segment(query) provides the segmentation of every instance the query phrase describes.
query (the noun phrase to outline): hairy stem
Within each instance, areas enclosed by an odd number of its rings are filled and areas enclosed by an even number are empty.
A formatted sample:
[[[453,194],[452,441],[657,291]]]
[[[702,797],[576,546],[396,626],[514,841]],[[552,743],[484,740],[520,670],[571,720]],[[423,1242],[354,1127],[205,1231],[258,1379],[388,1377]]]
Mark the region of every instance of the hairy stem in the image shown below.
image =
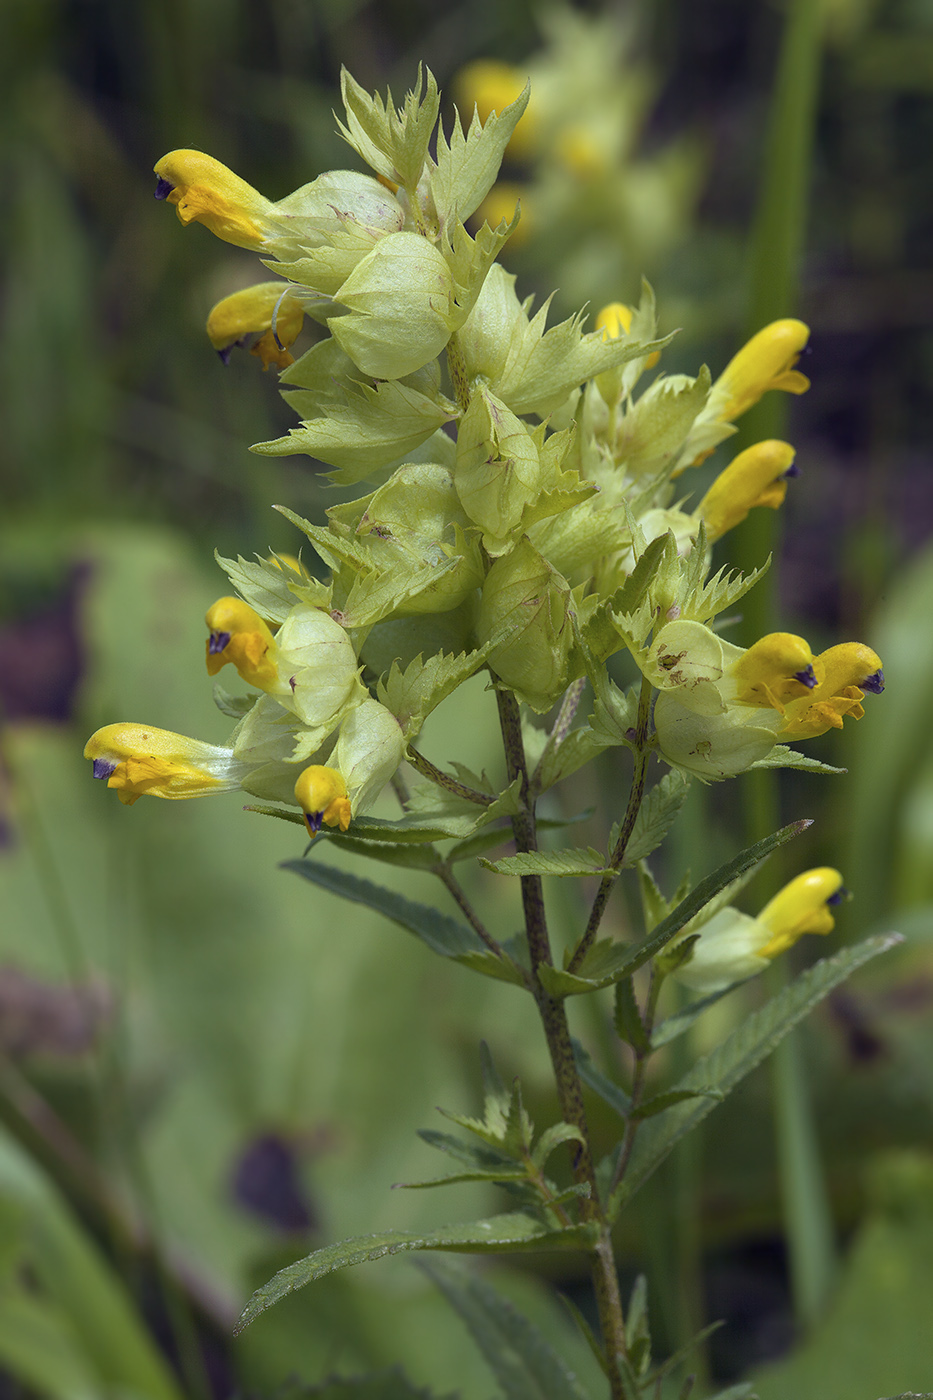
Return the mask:
[[[478,805],[489,806],[498,800],[496,795],[482,792],[460,782],[440,769],[413,747],[409,744],[406,755],[407,761],[421,774],[453,794]]]
[[[625,1400],[625,1387],[620,1364],[626,1357],[624,1320],[610,1230],[599,1199],[580,1078],[578,1074],[563,1000],[552,996],[540,982],[539,968],[552,963],[541,877],[537,875],[521,876],[522,897],[532,972],[531,989],[538,1006],[553,1067],[563,1120],[578,1128],[583,1141],[570,1144],[575,1181],[589,1185],[589,1196],[581,1199],[581,1214],[600,1226],[599,1238],[591,1254],[591,1271],[614,1400]],[[534,806],[529,799],[529,781],[522,738],[519,705],[513,694],[505,689],[496,690],[509,782],[521,778],[522,808],[512,819],[516,848],[521,854],[538,850]]]
[[[463,913],[470,925],[490,951],[497,957],[505,961],[511,961],[494,937],[490,934],[474,910],[465,892],[447,864],[442,863],[434,867],[434,872],[445,886]]]
[[[603,876],[594,901],[586,928],[571,957],[567,969],[571,973],[579,969],[597,934],[618,871],[621,867],[634,828],[644,795],[649,752],[647,746],[652,686],[646,677],[642,681],[635,735],[635,755],[632,782],[627,806],[617,841],[610,859],[611,871]]]

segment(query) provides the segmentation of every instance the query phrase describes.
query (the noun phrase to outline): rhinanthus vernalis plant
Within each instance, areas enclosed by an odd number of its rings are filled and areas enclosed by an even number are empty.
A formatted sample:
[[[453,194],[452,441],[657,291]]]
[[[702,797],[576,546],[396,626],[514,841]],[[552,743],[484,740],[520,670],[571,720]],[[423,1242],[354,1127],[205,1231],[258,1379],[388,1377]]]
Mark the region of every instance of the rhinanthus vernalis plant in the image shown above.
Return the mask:
[[[334,1268],[402,1249],[462,1251],[577,1250],[589,1257],[600,1327],[591,1340],[613,1397],[655,1394],[671,1364],[653,1362],[642,1284],[625,1312],[613,1255],[612,1225],[633,1194],[682,1136],[835,984],[887,944],[878,938],[817,963],[677,1082],[657,1089],[651,1057],[719,998],[810,933],[828,933],[843,888],[840,872],[817,868],[796,877],[753,918],[730,903],[759,863],[807,824],[797,822],[743,851],[694,887],[665,898],[646,864],[676,819],[691,781],[717,782],[761,766],[838,771],[791,746],[861,717],[865,695],[883,690],[881,659],[866,645],[848,641],[815,655],[804,637],[777,631],[741,649],[719,624],[768,565],[746,578],[712,565],[712,545],[755,508],[779,509],[796,469],[791,445],[767,440],[738,453],[695,504],[689,472],[735,432],[734,420],[769,390],[804,392],[808,383],[794,366],[809,332],[799,320],[765,326],[717,378],[654,373],[664,347],[649,286],[636,307],[609,306],[588,331],[582,314],[550,327],[495,259],[517,226],[517,213],[471,235],[464,224],[487,197],[529,96],[444,131],[430,72],[397,109],[343,75],[343,136],[372,173],[329,171],[275,203],[205,154],[176,150],[157,163],[157,195],[222,238],[255,250],[278,280],[229,296],[210,313],[207,335],[221,355],[249,339],[302,421],[284,438],[257,446],[262,454],[305,452],[331,466],[335,482],[368,487],[314,524],[281,507],[329,571],[325,582],[294,557],[219,560],[232,586],[206,613],[206,664],[220,709],[236,721],[226,748],[134,723],[110,724],[87,742],[95,773],[130,804],[143,794],[182,799],[239,787],[304,825],[314,844],[287,868],[381,911],[435,951],[535,999],[554,1071],[560,1117],[536,1137],[516,1086],[506,1090],[485,1057],[485,1118],[454,1117],[468,1137],[429,1135],[459,1165],[452,1181],[501,1182],[513,1196],[511,1212],[414,1235],[395,1231],[329,1246],[276,1276],[248,1305],[244,1324],[288,1291]],[[632,756],[628,795],[607,815],[605,847],[539,849],[537,801],[615,747]],[[416,747],[426,717],[477,672],[494,692],[505,762],[497,781],[470,772],[452,755],[439,767]],[[624,1089],[570,1037],[565,1002],[612,988],[615,1032],[632,1053],[632,1082]],[[417,903],[317,860],[329,841],[369,859],[434,873],[463,917]],[[520,880],[525,929],[515,938],[486,923],[454,869],[477,859],[501,880]],[[598,881],[571,943],[552,947],[544,882],[555,877]],[[634,943],[599,936],[614,884],[628,869],[641,892],[645,930]],[[594,1162],[582,1086],[619,1115],[618,1143]],[[660,1020],[668,977],[703,996]],[[402,813],[377,818],[371,808],[391,783]],[[291,358],[305,318],[323,329],[309,349]],[[444,1292],[465,1309],[462,1279],[443,1273]],[[220,682],[230,664],[247,688],[233,694]],[[548,1166],[560,1147],[570,1161]]]

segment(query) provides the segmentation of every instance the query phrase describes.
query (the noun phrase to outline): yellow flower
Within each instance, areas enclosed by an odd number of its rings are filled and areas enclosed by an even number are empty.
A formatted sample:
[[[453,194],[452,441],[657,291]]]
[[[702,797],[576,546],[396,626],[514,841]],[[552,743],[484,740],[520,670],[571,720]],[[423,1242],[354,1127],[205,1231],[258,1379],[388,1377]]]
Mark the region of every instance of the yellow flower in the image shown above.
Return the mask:
[[[790,701],[807,701],[823,676],[822,664],[812,653],[806,639],[790,633],[771,633],[758,640],[733,663],[729,671],[737,684],[735,704],[771,708],[782,714]]]
[[[699,504],[695,513],[705,522],[709,542],[713,542],[746,518],[753,507],[779,508],[785,499],[788,479],[797,475],[799,470],[793,465],[795,452],[790,444],[777,440],[765,440],[741,452],[718,476]]]
[[[835,927],[831,908],[846,898],[840,873],[832,868],[823,867],[806,871],[791,881],[770,901],[755,919],[729,906],[704,921],[701,915],[686,927],[686,936],[699,935],[687,959],[676,971],[675,976],[694,990],[706,994],[717,992],[764,970],[770,961],[793,946],[806,933],[827,934]]]
[[[634,313],[632,307],[619,302],[612,302],[603,307],[596,318],[595,329],[603,331],[603,338],[607,340],[626,337],[630,333]],[[660,356],[660,351],[654,351],[646,360],[645,367],[649,369],[658,363]]]
[[[259,284],[231,294],[215,305],[209,314],[206,326],[208,337],[226,365],[232,348],[244,345],[249,334],[261,333],[259,338],[251,347],[250,353],[261,359],[265,371],[271,362],[282,370],[294,361],[288,350],[302,329],[304,314],[302,306],[289,292],[288,283],[277,281]]]
[[[498,60],[480,59],[469,64],[459,72],[455,80],[454,88],[457,105],[467,120],[474,105],[483,124],[494,111],[499,114],[520,97],[526,85],[527,77],[518,68]],[[508,151],[516,160],[526,159],[534,153],[537,145],[537,133],[535,123],[529,106],[522,115],[509,142]]]
[[[715,410],[715,417],[721,421],[731,422],[750,408],[769,390],[778,389],[797,394],[803,394],[810,386],[807,377],[794,368],[809,337],[809,328],[801,321],[788,318],[771,323],[756,334],[733,358],[713,386],[709,406]]]
[[[859,720],[865,714],[861,702],[866,691],[879,695],[884,689],[884,677],[880,657],[869,647],[860,643],[844,643],[829,649],[816,658],[817,682],[808,695],[796,699],[787,705],[779,737],[791,741],[819,736],[831,728],[842,728],[844,716]]]
[[[206,644],[206,662],[209,675],[214,676],[229,662],[235,665],[242,679],[260,689],[267,690],[278,682],[275,641],[269,627],[249,605],[236,597],[223,597],[213,604],[206,614],[206,621],[210,634]]]
[[[304,812],[306,824],[312,838],[319,832],[322,824],[347,830],[351,819],[351,808],[344,779],[337,770],[321,765],[312,765],[302,771],[296,782],[294,790],[295,799]]]
[[[116,790],[122,803],[131,805],[143,794],[169,799],[185,799],[238,787],[250,766],[234,759],[232,750],[211,745],[172,732],[134,723],[119,723],[103,727],[90,737],[83,754],[93,761],[93,776]]]
[[[249,184],[215,158],[196,150],[177,149],[162,157],[153,168],[159,179],[154,196],[175,205],[179,220],[186,225],[194,221],[201,222],[220,238],[235,245],[255,250],[260,249],[275,218],[274,206]]]
[[[821,867],[804,872],[786,885],[765,907],[758,916],[758,921],[766,926],[770,933],[769,939],[758,951],[759,955],[770,960],[792,947],[802,935],[808,933],[827,935],[835,926],[830,907],[839,903],[845,896],[841,874],[833,868]]]

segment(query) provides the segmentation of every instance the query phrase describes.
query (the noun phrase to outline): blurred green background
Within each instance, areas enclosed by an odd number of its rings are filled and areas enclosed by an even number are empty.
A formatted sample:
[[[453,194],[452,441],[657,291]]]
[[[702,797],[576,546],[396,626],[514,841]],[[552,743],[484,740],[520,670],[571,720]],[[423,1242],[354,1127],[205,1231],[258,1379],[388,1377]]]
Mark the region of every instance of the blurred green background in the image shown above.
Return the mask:
[[[521,193],[527,237],[504,256],[526,293],[557,290],[556,309],[636,298],[643,272],[656,286],[664,332],[682,327],[664,367],[719,370],[740,342],[751,298],[745,255],[764,168],[764,137],[784,7],[741,0],[660,0],[548,10],[521,0],[472,0],[457,7],[323,0],[5,0],[0,12],[3,285],[0,565],[0,909],[0,1396],[273,1395],[285,1382],[402,1363],[415,1383],[484,1397],[492,1383],[461,1325],[413,1265],[385,1261],[298,1294],[233,1343],[229,1329],[249,1290],[280,1264],[342,1235],[468,1218],[492,1204],[472,1188],[453,1198],[388,1189],[437,1171],[415,1129],[436,1125],[435,1105],[472,1112],[479,1094],[476,1043],[484,1035],[506,1075],[520,1074],[540,1122],[554,1117],[539,1030],[512,991],[437,964],[398,931],[275,870],[304,845],[299,830],[243,813],[237,800],[121,807],[90,777],[80,749],[93,728],[133,718],[219,741],[228,733],[202,669],[203,612],[225,585],[210,556],[298,547],[272,501],[315,517],[333,497],[309,460],[251,457],[247,444],[282,434],[292,421],[269,375],[244,354],[222,367],[202,331],[211,304],[257,276],[256,260],[152,202],[152,163],[177,145],[208,149],[273,199],[353,157],[334,132],[340,65],[400,98],[424,60],[447,89],[468,60],[490,55],[525,67],[552,104],[555,142],[504,172]],[[933,748],[930,741],[933,492],[930,471],[933,281],[933,4],[926,0],[823,0],[819,100],[797,313],[812,326],[811,393],[791,404],[788,428],[802,473],[782,514],[774,584],[781,625],[820,646],[860,637],[882,654],[889,689],[837,746],[828,735],[811,752],[849,768],[845,779],[786,774],[781,815],[819,819],[793,849],[794,865],[837,864],[856,897],[837,921],[840,940],[895,926],[908,936],[903,949],[830,1000],[802,1041],[841,1263],[826,1317],[805,1336],[790,1304],[766,1074],[754,1077],[648,1189],[619,1236],[624,1274],[648,1268],[662,1345],[677,1346],[693,1322],[724,1317],[706,1360],[722,1383],[754,1371],[764,1400],[860,1400],[933,1386],[928,1320],[933,1310]],[[687,866],[700,877],[743,837],[734,784],[694,799],[659,877],[671,889]],[[586,1306],[584,1284],[545,1260],[532,1273],[495,1269],[496,1282],[550,1330],[593,1386],[592,1362],[552,1295],[555,1284]],[[428,753],[496,771],[481,684],[449,701],[425,733]],[[610,770],[568,795],[581,809],[619,786]],[[559,883],[557,925],[577,916],[579,891]],[[510,895],[478,883],[476,896],[511,919]],[[600,1046],[599,1014],[577,1011],[580,1034]],[[704,1047],[728,1027],[707,1018],[697,1036]],[[596,156],[566,159],[582,130]],[[730,1000],[729,1026],[760,993]]]

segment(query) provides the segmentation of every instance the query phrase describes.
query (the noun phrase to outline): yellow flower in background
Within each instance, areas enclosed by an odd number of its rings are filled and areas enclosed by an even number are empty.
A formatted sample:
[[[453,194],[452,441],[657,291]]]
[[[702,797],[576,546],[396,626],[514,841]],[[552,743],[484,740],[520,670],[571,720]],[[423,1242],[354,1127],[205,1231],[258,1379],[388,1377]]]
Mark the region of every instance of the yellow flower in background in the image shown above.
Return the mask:
[[[171,799],[193,798],[238,787],[249,766],[235,759],[231,749],[210,745],[173,732],[134,723],[118,723],[101,728],[92,735],[84,749],[84,756],[93,761],[93,776],[116,790],[122,804],[133,805],[142,794]]]
[[[527,190],[521,185],[511,182],[499,182],[489,192],[480,204],[476,212],[476,219],[487,224],[495,230],[503,223],[511,223],[516,211],[516,207],[520,206],[521,218],[510,236],[510,244],[514,247],[520,246],[526,242],[533,229],[533,220],[529,220],[527,204]]]
[[[345,782],[339,771],[323,765],[312,765],[302,771],[295,784],[294,796],[304,813],[309,833],[313,837],[320,831],[322,824],[347,830],[351,819],[351,807]]]
[[[794,463],[795,451],[790,444],[777,440],[765,440],[743,451],[718,476],[699,504],[695,513],[705,522],[709,543],[714,542],[745,519],[752,508],[759,507],[778,509],[785,499],[788,479],[800,474]]]
[[[788,950],[806,933],[826,935],[835,927],[832,908],[846,898],[841,875],[836,869],[822,867],[809,870],[791,880],[764,908],[756,918],[730,907],[720,910],[709,920],[687,925],[687,936],[698,936],[686,961],[675,970],[676,979],[702,994],[714,993],[764,971],[773,959]]]
[[[809,337],[809,327],[799,320],[788,318],[773,322],[761,330],[739,350],[713,385],[710,397],[710,406],[719,420],[730,422],[748,410],[769,390],[776,389],[802,395],[810,386],[810,380],[795,368]]]
[[[620,302],[613,302],[604,306],[596,316],[595,329],[603,332],[603,338],[609,340],[623,338],[628,335],[631,329],[634,313],[633,308]],[[660,351],[655,351],[646,358],[645,367],[649,369],[658,363],[660,356]]]
[[[277,281],[258,284],[227,296],[214,306],[207,319],[206,328],[209,339],[226,365],[232,348],[245,345],[250,334],[259,334],[259,339],[250,347],[250,353],[262,360],[264,371],[272,363],[282,370],[295,361],[289,350],[303,327],[304,312],[300,303],[290,294],[287,282]]]
[[[275,218],[273,205],[243,179],[210,155],[191,149],[177,149],[162,157],[153,168],[158,180],[154,196],[175,205],[179,220],[186,225],[192,222],[201,222],[218,237],[237,246],[259,250],[271,228],[271,221]]]
[[[206,643],[206,662],[209,675],[215,676],[226,663],[233,664],[244,681],[266,691],[278,681],[275,640],[269,627],[254,609],[240,599],[229,596],[220,599],[208,609],[205,618],[210,634]]]
[[[454,80],[455,99],[466,123],[475,105],[481,122],[485,124],[492,111],[501,114],[505,108],[520,97],[527,83],[527,75],[516,67],[500,61],[489,59],[479,59],[465,66]],[[533,155],[537,145],[537,131],[530,105],[519,120],[508,146],[508,153],[519,161]]]

